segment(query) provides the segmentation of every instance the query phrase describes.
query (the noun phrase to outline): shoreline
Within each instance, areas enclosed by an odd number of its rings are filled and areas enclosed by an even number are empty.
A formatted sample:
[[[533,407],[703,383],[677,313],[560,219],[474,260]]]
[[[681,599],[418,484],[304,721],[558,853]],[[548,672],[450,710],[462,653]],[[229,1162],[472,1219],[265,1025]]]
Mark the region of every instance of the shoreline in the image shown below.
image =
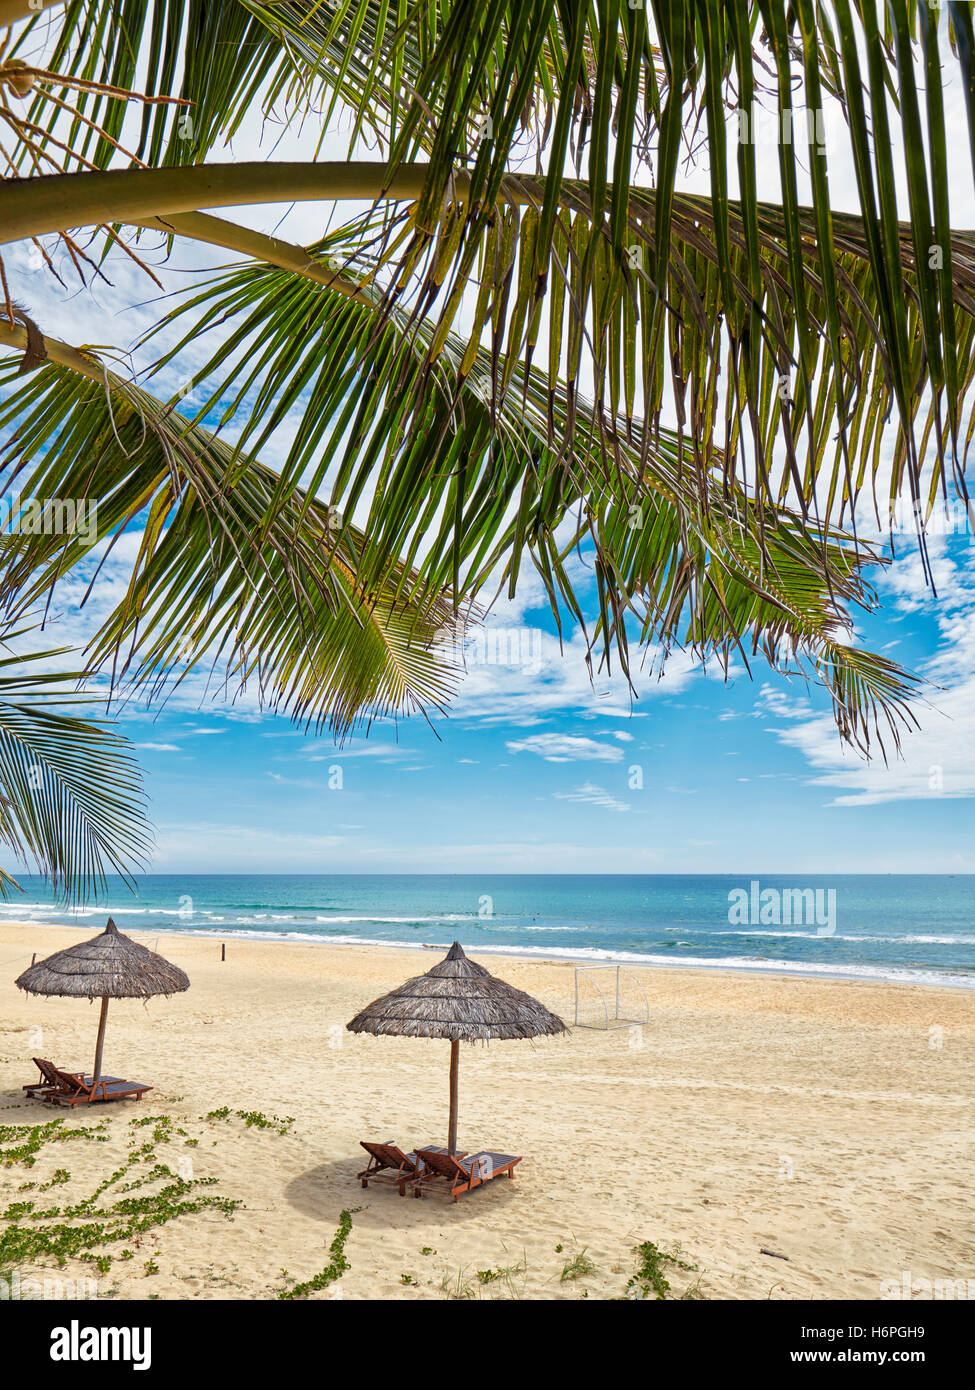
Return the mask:
[[[910,967],[866,966],[846,969],[822,963],[730,963],[725,959],[703,960],[619,952],[598,948],[582,948],[577,952],[550,947],[461,943],[468,953],[548,964],[584,968],[617,965],[634,970],[684,971],[734,977],[785,977],[828,983],[863,984],[950,991],[963,994],[975,991],[975,973],[953,976],[951,972]],[[218,927],[144,927],[122,923],[118,929],[134,936],[160,940],[164,937],[277,944],[293,947],[379,948],[394,951],[446,952],[453,941],[430,943],[358,937],[321,936],[312,932],[280,932]],[[10,927],[19,930],[35,927],[44,930],[97,932],[93,924],[89,927],[89,910],[73,925],[29,919],[6,919],[0,906],[0,928]],[[583,955],[586,950],[599,953]]]

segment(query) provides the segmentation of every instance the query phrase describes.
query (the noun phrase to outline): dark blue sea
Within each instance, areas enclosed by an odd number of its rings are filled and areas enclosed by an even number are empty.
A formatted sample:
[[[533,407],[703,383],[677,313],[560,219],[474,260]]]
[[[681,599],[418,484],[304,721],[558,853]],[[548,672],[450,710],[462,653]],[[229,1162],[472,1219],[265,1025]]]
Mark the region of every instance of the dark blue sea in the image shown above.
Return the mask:
[[[229,939],[236,936],[312,942],[382,943],[388,946],[448,946],[456,938],[472,953],[509,952],[568,960],[793,972],[975,987],[975,876],[752,876],[254,875],[153,875],[140,880],[135,894],[120,880],[112,880],[96,905],[59,906],[39,879],[23,878],[24,894],[0,905],[2,919],[59,923],[93,933],[111,913],[120,928],[145,940],[163,932],[185,931]]]

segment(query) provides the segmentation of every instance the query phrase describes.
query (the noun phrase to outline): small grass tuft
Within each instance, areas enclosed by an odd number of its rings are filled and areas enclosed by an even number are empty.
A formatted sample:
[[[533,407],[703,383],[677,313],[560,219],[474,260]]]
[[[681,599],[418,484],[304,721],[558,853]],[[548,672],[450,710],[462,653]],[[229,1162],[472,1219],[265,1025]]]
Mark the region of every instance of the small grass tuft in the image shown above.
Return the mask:
[[[586,1246],[571,1259],[565,1262],[560,1277],[560,1282],[572,1281],[595,1274],[596,1266],[592,1259],[588,1256]]]

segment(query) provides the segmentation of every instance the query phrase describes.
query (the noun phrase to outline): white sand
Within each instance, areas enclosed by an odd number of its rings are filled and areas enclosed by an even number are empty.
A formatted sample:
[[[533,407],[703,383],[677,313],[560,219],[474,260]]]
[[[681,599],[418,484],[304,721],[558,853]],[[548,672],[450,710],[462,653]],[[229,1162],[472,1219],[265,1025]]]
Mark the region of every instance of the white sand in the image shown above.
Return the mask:
[[[5,1207],[25,1180],[46,1181],[57,1166],[70,1169],[71,1180],[37,1200],[76,1201],[123,1161],[137,1115],[168,1114],[201,1143],[190,1149],[195,1175],[219,1178],[213,1192],[245,1202],[232,1222],[214,1211],[187,1215],[147,1235],[135,1258],[100,1277],[100,1297],[272,1297],[284,1286],[280,1270],[304,1281],[323,1269],[342,1209],[356,1208],[345,1252],[352,1268],[323,1297],[444,1297],[444,1287],[482,1297],[617,1297],[635,1267],[634,1244],[648,1240],[699,1268],[669,1273],[675,1295],[696,1282],[708,1298],[877,1298],[885,1280],[973,1278],[971,1165],[975,1140],[975,997],[964,991],[690,970],[642,970],[652,1015],[641,1031],[573,1031],[567,1038],[462,1049],[459,1142],[524,1155],[513,1183],[500,1179],[460,1201],[402,1199],[391,1189],[359,1188],[360,1138],[395,1139],[404,1147],[445,1140],[448,1046],[442,1042],[351,1036],[343,1025],[364,1003],[436,963],[433,951],[229,940],[226,964],[215,940],[176,934],[160,937],[158,950],[189,972],[192,989],[176,998],[111,1005],[105,1070],[155,1085],[144,1103],[96,1107],[110,1142],[47,1146],[29,1173],[19,1166],[0,1169],[0,1197]],[[69,1069],[90,1069],[98,1012],[84,1001],[27,998],[11,982],[31,960],[82,938],[80,931],[11,923],[0,927],[0,1123],[48,1121],[55,1108],[20,1100],[35,1053]],[[482,963],[571,1021],[573,971],[569,965],[491,955]],[[289,1135],[200,1118],[224,1106],[296,1118]],[[585,1247],[596,1272],[562,1283],[562,1265]],[[481,1285],[475,1271],[501,1268],[516,1272]],[[72,1260],[61,1277],[92,1275],[92,1268]],[[147,1254],[160,1272],[144,1274]]]

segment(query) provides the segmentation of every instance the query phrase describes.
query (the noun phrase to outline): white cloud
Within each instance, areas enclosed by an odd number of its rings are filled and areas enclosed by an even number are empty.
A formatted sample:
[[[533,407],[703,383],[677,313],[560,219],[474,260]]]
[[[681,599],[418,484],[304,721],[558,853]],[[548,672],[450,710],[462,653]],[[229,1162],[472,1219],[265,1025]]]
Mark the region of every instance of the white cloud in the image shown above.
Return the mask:
[[[618,762],[623,758],[622,750],[612,745],[599,743],[589,738],[551,733],[543,733],[520,740],[508,741],[506,745],[509,751],[535,753],[550,762],[591,761]]]
[[[540,839],[501,841],[453,845],[413,846],[405,850],[393,850],[388,863],[406,872],[415,871],[421,863],[427,872],[486,873],[537,873],[541,864],[547,873],[610,873],[659,872],[664,859],[664,852],[658,848],[612,844],[575,844],[562,841],[546,842]]]
[[[304,835],[295,832],[277,831],[256,827],[205,822],[182,824],[164,824],[159,826],[153,872],[166,872],[170,870],[212,872],[213,864],[220,863],[223,872],[318,872],[333,866],[335,852],[345,845],[344,837],[334,835]]]
[[[531,728],[569,710],[582,718],[606,717],[617,719],[643,716],[640,706],[653,699],[678,693],[706,674],[695,655],[678,649],[661,668],[662,654],[658,647],[647,648],[643,654],[643,666],[635,662],[631,674],[635,690],[631,690],[625,676],[616,668],[610,673],[587,667],[587,644],[582,632],[575,632],[561,646],[557,637],[538,628],[493,626],[487,629],[496,636],[467,651],[467,669],[451,711],[454,718],[477,720],[477,725],[506,724]],[[507,609],[499,606],[498,621],[507,616]]]
[[[137,749],[164,752],[172,752],[181,751],[178,745],[167,743],[145,742],[138,742],[133,745]]]
[[[816,774],[811,782],[833,792],[832,805],[866,805],[908,799],[975,797],[975,557],[970,550],[949,557],[942,538],[932,537],[932,560],[939,597],[926,587],[918,553],[905,554],[892,565],[879,586],[883,595],[904,611],[922,613],[935,621],[940,641],[937,652],[919,672],[930,682],[914,708],[921,729],[903,729],[900,757],[895,754],[887,736],[888,762],[877,753],[869,762],[841,743],[831,715],[816,713],[805,698],[794,698],[781,688],[763,687],[760,697],[764,711],[787,724],[771,728],[783,744],[798,750]]]
[[[589,804],[619,812],[625,812],[630,810],[629,804],[615,798],[603,788],[591,782],[587,782],[570,792],[553,794],[556,799],[579,803]]]
[[[415,755],[416,751],[393,743],[372,742],[364,743],[360,746],[334,746],[330,748],[326,745],[323,752],[323,740],[310,742],[297,751],[303,761],[313,762],[360,757],[376,757],[389,761]]]

